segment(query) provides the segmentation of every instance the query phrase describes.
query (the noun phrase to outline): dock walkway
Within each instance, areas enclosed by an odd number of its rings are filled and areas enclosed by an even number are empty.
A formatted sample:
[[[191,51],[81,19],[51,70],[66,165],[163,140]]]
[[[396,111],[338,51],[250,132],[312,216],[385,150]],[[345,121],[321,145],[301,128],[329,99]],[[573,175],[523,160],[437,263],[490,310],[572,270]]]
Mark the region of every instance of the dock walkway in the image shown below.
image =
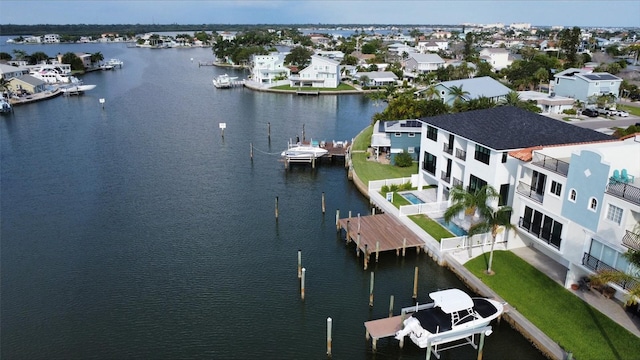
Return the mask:
[[[424,241],[394,216],[390,214],[378,214],[339,219],[337,222],[338,229],[344,230],[347,243],[355,241],[358,253],[364,253],[364,270],[368,267],[369,256],[375,252],[377,261],[380,252],[390,251],[395,250],[398,256],[401,250],[403,257],[407,248],[415,248],[419,252],[421,248],[425,245]]]

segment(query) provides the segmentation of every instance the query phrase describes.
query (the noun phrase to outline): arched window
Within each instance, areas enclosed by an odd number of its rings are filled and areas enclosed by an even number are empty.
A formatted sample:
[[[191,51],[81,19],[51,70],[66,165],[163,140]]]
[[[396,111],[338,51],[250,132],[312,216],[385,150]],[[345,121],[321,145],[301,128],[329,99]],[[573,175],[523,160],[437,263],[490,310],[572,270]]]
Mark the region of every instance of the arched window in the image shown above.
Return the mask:
[[[597,211],[597,207],[598,203],[597,199],[593,197],[591,197],[589,203],[589,209],[593,211]]]
[[[569,200],[575,203],[576,202],[577,194],[576,190],[575,189],[571,189],[569,193]]]

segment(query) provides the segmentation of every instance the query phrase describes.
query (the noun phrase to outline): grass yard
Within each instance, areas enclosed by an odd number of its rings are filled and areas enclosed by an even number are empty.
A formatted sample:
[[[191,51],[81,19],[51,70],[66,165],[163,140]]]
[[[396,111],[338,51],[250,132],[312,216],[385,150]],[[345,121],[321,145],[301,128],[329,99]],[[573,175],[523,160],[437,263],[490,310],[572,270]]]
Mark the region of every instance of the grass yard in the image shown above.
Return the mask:
[[[443,238],[450,238],[455,236],[450,232],[440,225],[439,223],[425,215],[421,214],[416,215],[412,215],[408,216],[409,218],[424,230],[436,240],[439,242]]]
[[[492,267],[496,274],[492,276],[485,275],[489,254],[471,260],[464,266],[468,269],[552,339],[567,351],[572,352],[577,360],[621,359],[640,359],[640,339],[576,296],[509,251],[495,251]]]
[[[630,106],[621,104],[617,104],[616,107],[618,109],[627,111],[630,115],[639,116],[640,118],[640,107],[634,106]]]

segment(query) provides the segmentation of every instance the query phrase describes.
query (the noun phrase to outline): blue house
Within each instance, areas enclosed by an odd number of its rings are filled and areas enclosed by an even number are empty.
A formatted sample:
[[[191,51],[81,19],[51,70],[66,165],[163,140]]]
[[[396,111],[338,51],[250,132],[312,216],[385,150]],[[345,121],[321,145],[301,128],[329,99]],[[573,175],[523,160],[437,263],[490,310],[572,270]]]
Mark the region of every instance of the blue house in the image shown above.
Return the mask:
[[[371,142],[371,145],[374,150],[374,156],[388,156],[393,164],[395,156],[399,153],[406,152],[410,154],[415,161],[418,161],[420,151],[421,123],[413,119],[406,120],[382,121],[377,121],[374,126]]]
[[[593,102],[598,96],[605,95],[612,95],[617,98],[620,90],[622,79],[608,73],[595,73],[588,70],[584,70],[575,68],[571,68],[554,75],[554,81],[553,92],[557,95],[573,98],[585,103]]]

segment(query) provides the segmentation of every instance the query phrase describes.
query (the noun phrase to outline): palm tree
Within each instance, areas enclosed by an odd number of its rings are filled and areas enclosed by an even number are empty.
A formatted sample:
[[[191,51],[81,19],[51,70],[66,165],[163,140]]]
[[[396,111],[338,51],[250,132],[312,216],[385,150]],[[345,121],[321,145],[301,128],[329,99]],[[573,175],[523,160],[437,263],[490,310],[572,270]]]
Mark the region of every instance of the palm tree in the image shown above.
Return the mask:
[[[492,266],[494,247],[497,235],[503,231],[513,228],[510,219],[512,208],[508,206],[502,206],[494,209],[491,204],[500,198],[499,194],[491,185],[485,185],[473,192],[468,191],[459,186],[454,187],[451,191],[450,196],[453,204],[445,211],[444,216],[445,221],[449,221],[455,216],[463,211],[468,215],[475,217],[476,212],[478,215],[477,220],[471,225],[468,231],[469,236],[491,232],[492,240],[488,265],[486,274],[494,274]]]
[[[451,86],[449,89],[450,94],[455,97],[454,98],[454,102],[464,100],[466,96],[470,94],[469,92],[462,89],[462,85],[458,86]]]
[[[505,106],[513,106],[518,107],[521,105],[522,101],[519,96],[518,92],[514,91],[510,91],[504,98],[500,100],[500,105]]]

